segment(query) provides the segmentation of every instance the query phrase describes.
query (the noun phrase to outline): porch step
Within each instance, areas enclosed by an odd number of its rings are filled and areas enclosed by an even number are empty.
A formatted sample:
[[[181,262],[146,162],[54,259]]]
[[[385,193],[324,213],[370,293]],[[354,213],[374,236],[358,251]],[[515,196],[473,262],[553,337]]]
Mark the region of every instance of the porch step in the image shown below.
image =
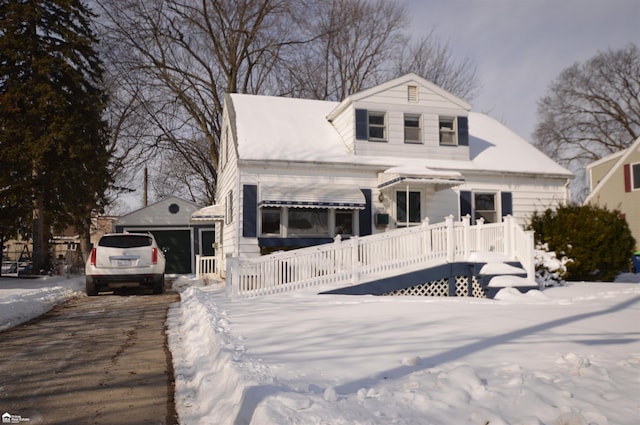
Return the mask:
[[[534,280],[533,282],[529,280],[525,277],[513,275],[499,275],[491,278],[487,285],[488,288],[505,288],[509,287],[527,289],[538,289],[538,285]]]

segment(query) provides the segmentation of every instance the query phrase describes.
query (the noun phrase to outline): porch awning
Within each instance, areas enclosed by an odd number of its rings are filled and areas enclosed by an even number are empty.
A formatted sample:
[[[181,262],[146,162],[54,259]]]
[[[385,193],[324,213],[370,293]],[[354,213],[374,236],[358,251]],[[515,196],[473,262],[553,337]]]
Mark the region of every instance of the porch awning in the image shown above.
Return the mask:
[[[224,205],[211,205],[200,209],[192,213],[190,222],[199,222],[224,221]]]
[[[260,189],[258,205],[262,207],[271,206],[283,206],[303,208],[325,208],[348,209],[365,209],[366,202],[363,194],[358,187],[309,184],[303,185],[261,184]]]
[[[386,170],[378,175],[378,188],[381,189],[392,187],[398,184],[431,185],[436,186],[436,190],[444,189],[464,183],[464,179],[461,173],[455,171],[443,170],[436,170],[425,167],[411,166],[399,166],[390,168]]]

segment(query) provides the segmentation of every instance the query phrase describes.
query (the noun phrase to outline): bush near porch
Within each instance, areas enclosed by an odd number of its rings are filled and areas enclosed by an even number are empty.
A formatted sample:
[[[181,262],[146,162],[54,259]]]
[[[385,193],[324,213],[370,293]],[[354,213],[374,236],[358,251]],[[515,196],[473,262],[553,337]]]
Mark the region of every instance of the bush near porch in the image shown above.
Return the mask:
[[[611,281],[618,273],[628,271],[630,257],[635,247],[636,242],[631,233],[628,223],[619,210],[609,210],[605,207],[599,207],[591,205],[569,205],[559,207],[555,209],[548,209],[541,213],[536,212],[532,217],[529,228],[535,231],[535,239],[537,244],[547,244],[550,251],[555,251],[558,256],[565,256],[573,260],[566,265],[567,269],[565,280],[574,281]]]

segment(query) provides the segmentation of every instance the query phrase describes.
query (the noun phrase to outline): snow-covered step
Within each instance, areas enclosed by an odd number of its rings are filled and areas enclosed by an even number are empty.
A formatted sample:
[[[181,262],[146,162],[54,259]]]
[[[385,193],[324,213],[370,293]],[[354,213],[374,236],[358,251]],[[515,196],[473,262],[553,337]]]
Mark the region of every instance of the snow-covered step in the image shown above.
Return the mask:
[[[526,271],[521,267],[514,266],[510,264],[503,262],[488,262],[482,266],[479,272],[479,275],[489,276],[508,275],[526,275]]]
[[[534,289],[538,289],[538,285],[534,280],[533,282],[529,280],[525,277],[510,275],[499,275],[491,278],[486,286],[489,288],[503,288],[510,287],[524,289],[522,288]]]

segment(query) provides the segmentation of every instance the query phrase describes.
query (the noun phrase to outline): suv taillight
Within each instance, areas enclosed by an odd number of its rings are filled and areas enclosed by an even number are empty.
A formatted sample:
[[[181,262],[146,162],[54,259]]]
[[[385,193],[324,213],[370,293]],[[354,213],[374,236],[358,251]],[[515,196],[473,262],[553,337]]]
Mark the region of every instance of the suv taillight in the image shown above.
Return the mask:
[[[97,265],[96,264],[97,251],[96,248],[93,248],[91,252],[90,259],[90,264],[93,266]]]
[[[152,257],[151,259],[153,265],[157,264],[158,260],[158,249],[154,247],[153,249],[152,247]]]

